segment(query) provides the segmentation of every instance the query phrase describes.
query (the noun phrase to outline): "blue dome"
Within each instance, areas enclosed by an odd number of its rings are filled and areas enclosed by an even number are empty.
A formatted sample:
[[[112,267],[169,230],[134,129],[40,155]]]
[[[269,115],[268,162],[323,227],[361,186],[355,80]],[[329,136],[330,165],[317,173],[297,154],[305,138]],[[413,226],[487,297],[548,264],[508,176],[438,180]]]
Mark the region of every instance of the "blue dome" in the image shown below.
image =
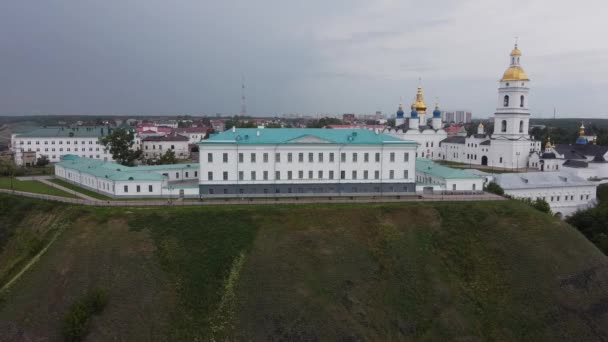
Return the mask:
[[[411,114],[411,118],[418,118],[418,115],[416,110],[414,109],[412,109]]]
[[[433,117],[436,118],[441,118],[441,112],[440,110],[436,108],[433,112]]]
[[[397,112],[396,113],[396,117],[399,118],[404,118],[404,112],[402,108],[399,108]]]
[[[587,144],[588,141],[587,140],[585,137],[578,137],[576,141],[576,144]]]

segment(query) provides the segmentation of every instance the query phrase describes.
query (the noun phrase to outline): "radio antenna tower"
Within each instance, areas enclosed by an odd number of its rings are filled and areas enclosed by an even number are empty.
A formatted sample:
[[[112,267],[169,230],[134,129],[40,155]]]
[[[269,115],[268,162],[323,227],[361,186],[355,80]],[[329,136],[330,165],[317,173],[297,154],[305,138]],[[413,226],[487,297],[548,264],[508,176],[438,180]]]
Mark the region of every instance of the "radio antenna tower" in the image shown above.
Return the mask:
[[[244,76],[242,73],[242,77],[241,96],[241,110],[240,115],[242,116],[246,116],[247,112],[246,104],[245,87],[245,83]]]

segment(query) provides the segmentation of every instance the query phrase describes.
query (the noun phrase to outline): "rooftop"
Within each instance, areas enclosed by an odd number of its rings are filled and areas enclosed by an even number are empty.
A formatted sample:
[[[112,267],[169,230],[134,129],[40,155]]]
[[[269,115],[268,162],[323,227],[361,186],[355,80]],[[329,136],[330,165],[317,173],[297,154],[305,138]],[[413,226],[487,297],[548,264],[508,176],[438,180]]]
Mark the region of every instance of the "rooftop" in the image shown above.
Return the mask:
[[[151,135],[153,136],[148,136],[142,139],[142,141],[189,141],[188,137],[187,137],[180,135],[165,135],[161,136]]]
[[[74,127],[52,126],[47,127],[42,127],[26,132],[17,134],[21,137],[30,137],[34,138],[41,137],[90,137],[101,137],[109,134],[114,128],[106,126],[80,126]]]
[[[567,187],[592,185],[593,187],[594,184],[568,172],[561,171],[557,172],[536,172],[514,173],[506,173],[494,175],[496,183],[506,190],[537,188],[544,188]]]
[[[238,128],[228,130],[218,134],[213,134],[206,140],[201,141],[199,144],[228,144],[232,143],[245,144],[338,144],[360,145],[381,144],[416,144],[415,142],[403,140],[384,134],[365,129],[334,129],[312,128],[265,128],[261,129],[251,128]]]
[[[431,175],[445,179],[477,179],[481,177],[479,177],[459,169],[450,168],[436,163],[431,160],[422,158],[416,158],[416,172],[426,173]]]
[[[55,164],[65,168],[92,175],[92,176],[106,178],[110,180],[162,180],[166,177],[157,172],[163,170],[185,169],[190,168],[198,171],[199,163],[181,164],[138,166],[132,167],[124,166],[114,162],[109,162],[96,159],[84,158],[73,155],[66,155],[61,162]]]

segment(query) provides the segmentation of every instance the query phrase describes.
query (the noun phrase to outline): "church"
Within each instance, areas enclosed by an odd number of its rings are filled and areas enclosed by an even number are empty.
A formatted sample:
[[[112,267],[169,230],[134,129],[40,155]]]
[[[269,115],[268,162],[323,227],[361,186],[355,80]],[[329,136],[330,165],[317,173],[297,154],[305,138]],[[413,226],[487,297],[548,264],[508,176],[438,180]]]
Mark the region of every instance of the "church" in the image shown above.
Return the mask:
[[[402,104],[396,114],[396,129],[385,133],[406,140],[410,140],[418,142],[417,156],[423,158],[451,161],[475,165],[482,165],[499,168],[519,169],[528,167],[530,156],[541,151],[541,143],[528,134],[530,113],[529,108],[529,84],[530,80],[521,66],[520,61],[522,54],[516,43],[510,54],[510,64],[499,81],[497,108],[494,117],[494,131],[490,134],[486,133],[484,126],[480,123],[477,133],[469,136],[456,136],[448,137],[442,126],[441,113],[437,104],[433,112],[431,125],[429,127],[426,116],[426,106],[423,99],[422,88],[418,87],[416,99],[412,104],[408,128],[405,130],[405,119]]]

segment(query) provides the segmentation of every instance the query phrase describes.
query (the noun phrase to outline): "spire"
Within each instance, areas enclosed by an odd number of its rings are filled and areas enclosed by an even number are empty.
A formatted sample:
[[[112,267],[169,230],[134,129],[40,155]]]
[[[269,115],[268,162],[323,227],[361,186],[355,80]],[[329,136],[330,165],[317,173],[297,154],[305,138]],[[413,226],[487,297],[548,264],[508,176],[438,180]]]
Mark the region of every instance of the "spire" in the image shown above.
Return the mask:
[[[545,146],[545,150],[547,150],[553,148],[553,145],[551,144],[550,137],[548,137],[547,140],[547,142]]]
[[[579,129],[579,137],[581,137],[585,136],[585,127],[583,122],[581,122],[581,125]]]

